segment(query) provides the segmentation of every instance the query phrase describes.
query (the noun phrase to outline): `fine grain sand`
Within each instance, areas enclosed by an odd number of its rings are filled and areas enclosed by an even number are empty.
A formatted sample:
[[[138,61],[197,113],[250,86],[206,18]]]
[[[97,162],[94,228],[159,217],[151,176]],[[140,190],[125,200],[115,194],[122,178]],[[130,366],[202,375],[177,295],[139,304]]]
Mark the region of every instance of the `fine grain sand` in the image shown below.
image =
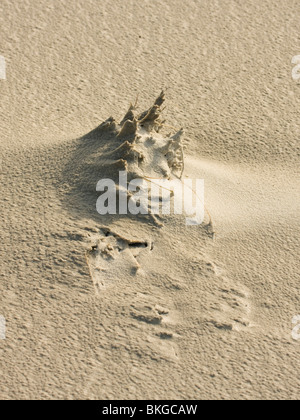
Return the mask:
[[[292,338],[293,318],[300,314],[299,289],[300,180],[299,165],[299,135],[300,85],[292,77],[292,57],[300,54],[300,2],[295,0],[188,0],[130,0],[14,1],[2,0],[0,7],[0,54],[6,60],[6,80],[0,80],[1,181],[0,208],[0,315],[6,319],[6,340],[0,340],[0,399],[298,399],[300,387],[299,357],[300,342]],[[184,148],[184,178],[205,180],[205,204],[211,218],[200,226],[186,226],[181,217],[102,217],[96,211],[96,182],[108,171],[113,176],[126,164],[130,175],[151,176],[152,171],[170,175],[172,169],[182,171],[181,144]],[[136,97],[139,113],[149,108],[163,88],[165,92],[163,118],[172,128],[162,127],[162,142],[169,130],[173,135],[183,127],[184,134],[164,161],[150,151],[155,165],[143,166],[147,159],[146,142],[132,145],[130,122],[127,128],[122,149],[116,152],[117,131],[104,136],[100,124],[111,116],[119,123]],[[142,163],[134,166],[127,157],[137,153]]]

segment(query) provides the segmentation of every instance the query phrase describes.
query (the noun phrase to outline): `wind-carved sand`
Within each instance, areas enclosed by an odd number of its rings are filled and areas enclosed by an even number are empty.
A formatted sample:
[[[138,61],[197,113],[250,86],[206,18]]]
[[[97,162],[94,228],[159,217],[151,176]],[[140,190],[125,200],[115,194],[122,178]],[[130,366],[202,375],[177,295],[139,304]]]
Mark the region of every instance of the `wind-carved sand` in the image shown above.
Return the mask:
[[[119,171],[125,171],[127,176],[127,183],[134,179],[141,179],[151,182],[153,178],[158,179],[181,179],[184,171],[184,157],[182,141],[183,129],[174,134],[162,135],[161,131],[165,124],[161,117],[162,107],[165,98],[164,91],[159,96],[151,107],[140,114],[135,115],[135,106],[131,105],[121,122],[117,124],[113,118],[109,118],[88,136],[87,143],[90,137],[98,139],[98,146],[87,163],[90,172],[97,169],[98,177],[114,179],[118,193],[126,194],[126,200],[130,201],[131,195],[119,183]],[[86,257],[91,277],[93,281],[96,293],[102,298],[117,288],[123,291],[129,278],[136,283],[141,279],[147,283],[152,274],[152,264],[156,264],[157,255],[153,257],[154,243],[149,234],[138,239],[132,239],[137,236],[136,232],[130,237],[116,230],[113,224],[108,223],[110,227],[100,226],[97,232],[90,232],[88,240],[88,246]],[[155,298],[143,293],[133,294],[132,301],[129,310],[128,317],[139,326],[141,337],[141,346],[146,346],[144,351],[150,351],[153,358],[157,354],[169,360],[176,360],[178,352],[175,342],[178,336],[169,326],[176,313],[172,299]],[[155,230],[157,236],[163,224],[148,208],[149,214],[141,217]],[[134,223],[138,225],[138,217]]]
[[[169,134],[165,136],[160,134],[165,122],[161,120],[162,105],[165,99],[163,90],[160,95],[156,100],[153,106],[140,114],[135,115],[136,105],[131,104],[125,116],[119,124],[111,117],[98,127],[98,133],[102,135],[109,134],[111,147],[109,151],[105,152],[99,157],[98,164],[102,172],[110,179],[115,181],[117,192],[117,197],[121,200],[124,196],[125,202],[130,200],[132,196],[127,187],[129,182],[133,180],[144,180],[146,184],[156,179],[163,180],[170,180],[176,178],[181,179],[184,171],[184,155],[182,142],[183,128],[173,135]],[[150,217],[157,225],[162,226],[151,210],[150,204],[146,210]],[[120,172],[126,172],[126,176],[125,187],[119,183],[119,176]]]
[[[175,176],[181,178],[183,173],[184,165],[184,161],[182,139],[183,129],[179,130],[176,134],[164,136],[160,134],[165,122],[161,120],[162,105],[165,99],[163,90],[152,107],[138,115],[135,115],[135,106],[130,105],[129,109],[119,125],[113,118],[110,118],[98,127],[99,132],[109,132],[112,137],[110,141],[114,149],[102,155],[99,164],[109,174],[117,181],[118,171],[126,171],[128,176],[128,181],[139,178],[146,179],[157,178],[170,179]]]
[[[118,291],[123,291],[128,297],[127,305],[128,317],[138,328],[143,339],[139,345],[147,352],[172,361],[179,360],[181,331],[188,320],[210,327],[221,333],[243,330],[251,325],[250,302],[250,292],[241,285],[236,285],[218,269],[205,249],[213,244],[212,238],[213,226],[209,215],[202,226],[186,227],[183,216],[171,214],[162,219],[163,223],[148,208],[149,214],[132,219],[132,215],[122,215],[113,220],[108,216],[102,216],[103,224],[92,231],[88,236],[86,255],[87,262],[96,293],[102,299],[110,299]],[[84,138],[89,157],[83,156],[84,165],[88,168],[87,174],[93,174],[94,204],[96,199],[95,187],[99,179],[108,178],[114,180],[119,193],[126,194],[126,201],[131,199],[130,193],[119,184],[119,171],[126,171],[127,183],[134,179],[142,179],[149,182],[153,179],[182,179],[184,171],[183,134],[182,129],[173,135],[162,135],[162,128],[167,126],[161,118],[162,106],[165,98],[163,91],[151,107],[140,114],[135,113],[135,106],[131,105],[119,125],[112,117],[108,119]],[[193,279],[192,283],[186,284],[186,272]],[[186,296],[186,288],[191,290]],[[178,312],[177,305],[183,309]],[[141,229],[144,224],[148,229]],[[174,262],[175,253],[178,261]],[[194,303],[191,295],[196,299]],[[86,180],[91,178],[85,175]]]
[[[97,163],[101,169],[101,176],[114,180],[118,194],[125,194],[127,202],[131,197],[130,193],[119,184],[119,174],[121,170],[127,173],[127,184],[133,179],[143,179],[150,182],[154,179],[171,179],[175,177],[181,179],[184,171],[184,157],[182,141],[183,129],[179,130],[175,135],[163,136],[160,132],[165,122],[161,118],[162,106],[166,96],[162,90],[160,95],[149,109],[135,116],[136,105],[131,104],[125,116],[119,124],[111,117],[99,126],[96,130],[99,137],[107,135],[110,149],[98,155]],[[92,277],[97,291],[102,290],[113,284],[113,278],[120,265],[125,271],[127,267],[133,273],[141,268],[132,252],[143,247],[151,247],[151,240],[141,241],[136,245],[131,241],[115,233],[109,232],[103,238],[101,230],[98,236],[91,236],[91,246],[87,255],[87,259]],[[148,208],[150,217],[156,226],[162,226],[161,222],[151,212],[151,208]]]
[[[208,309],[205,321],[220,330],[229,331],[241,331],[254,326],[252,319],[252,312],[251,293],[249,289],[240,283],[234,282],[225,275],[227,274],[214,263],[212,262],[207,264],[208,272],[211,272],[216,289],[212,291],[211,296],[214,296]]]
[[[90,270],[90,272],[97,294],[116,283],[116,277],[124,275],[134,276],[138,270],[141,270],[141,266],[138,261],[139,252],[151,252],[153,246],[151,241],[139,241],[129,240],[117,234],[112,232],[107,228],[100,228],[99,233],[89,235],[90,242],[89,249],[87,252],[87,259]]]

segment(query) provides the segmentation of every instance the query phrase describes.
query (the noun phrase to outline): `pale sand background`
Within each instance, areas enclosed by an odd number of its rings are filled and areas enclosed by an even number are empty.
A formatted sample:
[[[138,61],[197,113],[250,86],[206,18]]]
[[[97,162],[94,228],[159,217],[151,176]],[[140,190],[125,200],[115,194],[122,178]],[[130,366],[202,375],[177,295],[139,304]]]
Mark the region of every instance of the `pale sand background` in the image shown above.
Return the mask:
[[[0,80],[1,182],[0,314],[7,318],[7,339],[0,342],[1,361],[0,398],[24,398],[299,398],[299,342],[291,340],[292,318],[300,313],[299,292],[299,132],[300,86],[291,77],[291,58],[300,53],[300,3],[296,0],[191,0],[183,2],[178,0],[128,0],[16,1],[2,0],[0,7],[0,52],[7,60],[7,81]],[[206,178],[206,203],[214,219],[217,234],[214,242],[206,238],[201,229],[185,230],[170,223],[161,231],[152,230],[151,226],[120,222],[118,228],[129,235],[152,237],[156,248],[142,260],[145,275],[133,277],[122,269],[115,284],[100,296],[96,295],[84,256],[85,230],[102,224],[94,210],[75,197],[68,197],[69,183],[77,168],[75,139],[87,133],[110,115],[121,118],[129,103],[139,94],[141,110],[149,106],[162,87],[169,87],[165,114],[170,124],[185,128],[188,141],[186,175]],[[159,326],[141,322],[141,315],[161,305],[168,312]],[[162,332],[173,338],[162,340]]]

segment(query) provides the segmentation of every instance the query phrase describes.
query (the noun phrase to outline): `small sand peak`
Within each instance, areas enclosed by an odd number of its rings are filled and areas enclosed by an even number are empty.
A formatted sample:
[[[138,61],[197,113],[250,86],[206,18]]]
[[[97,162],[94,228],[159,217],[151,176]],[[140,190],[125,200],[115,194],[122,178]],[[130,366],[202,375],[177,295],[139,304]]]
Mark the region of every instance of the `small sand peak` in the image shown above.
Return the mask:
[[[132,120],[129,119],[125,121],[118,134],[118,137],[124,137],[131,136],[137,132],[137,121],[135,118]]]
[[[130,106],[122,121],[120,123],[121,126],[123,126],[125,122],[129,120],[129,121],[133,121],[135,118],[134,112],[133,112],[135,108],[131,103]]]

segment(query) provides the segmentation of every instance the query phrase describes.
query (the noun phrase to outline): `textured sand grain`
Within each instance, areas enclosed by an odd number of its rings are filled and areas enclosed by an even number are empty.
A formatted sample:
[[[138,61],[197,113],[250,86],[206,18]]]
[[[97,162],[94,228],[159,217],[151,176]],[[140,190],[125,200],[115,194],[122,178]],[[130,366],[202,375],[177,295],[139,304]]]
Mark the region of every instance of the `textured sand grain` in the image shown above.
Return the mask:
[[[6,80],[0,80],[1,183],[0,190],[0,314],[7,319],[6,340],[0,340],[0,397],[4,399],[21,398],[48,399],[221,398],[291,399],[300,397],[299,343],[291,338],[293,316],[300,314],[299,293],[299,132],[300,87],[291,77],[291,58],[300,53],[299,36],[300,3],[295,0],[249,0],[129,1],[87,0],[57,1],[26,0],[21,2],[3,0],[0,7],[0,52],[7,62]],[[163,230],[145,222],[128,219],[102,220],[90,203],[74,192],[74,181],[82,179],[78,141],[111,115],[121,120],[129,104],[139,94],[141,110],[147,109],[161,88],[169,88],[164,116],[177,130],[184,126],[187,143],[185,168],[187,177],[204,177],[206,185],[206,204],[214,220],[216,236],[213,242],[204,228],[187,230],[172,217],[166,220]],[[140,248],[137,258],[125,245],[120,254],[124,262],[114,269],[119,280],[100,295],[96,292],[86,259],[86,246],[103,224],[129,241],[147,241],[155,247]],[[131,275],[136,258],[143,270],[139,275]]]

